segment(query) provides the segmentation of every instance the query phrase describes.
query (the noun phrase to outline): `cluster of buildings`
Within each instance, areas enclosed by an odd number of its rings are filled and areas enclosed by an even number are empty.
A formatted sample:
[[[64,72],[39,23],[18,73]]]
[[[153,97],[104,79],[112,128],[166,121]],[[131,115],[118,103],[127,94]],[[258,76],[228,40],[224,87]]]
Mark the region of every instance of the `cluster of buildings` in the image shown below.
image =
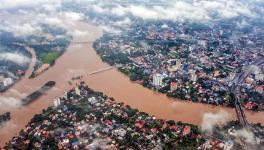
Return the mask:
[[[19,69],[12,72],[7,70],[7,67],[3,66],[1,67],[0,68],[0,92],[3,91],[4,91],[14,84],[25,75],[25,71]]]
[[[228,85],[237,74],[242,71],[247,69],[246,67],[260,56],[264,57],[263,43],[263,36],[264,30],[262,26],[252,25],[251,32],[248,32],[249,28],[238,28],[235,24],[237,20],[233,20],[217,22],[210,25],[186,23],[178,23],[157,20],[147,23],[136,23],[130,29],[122,31],[122,34],[107,34],[100,39],[95,45],[97,51],[105,61],[115,65],[123,72],[131,77],[135,81],[149,88],[153,88],[169,95],[177,98],[219,105],[233,106],[234,100],[230,98],[230,93]],[[246,109],[259,110],[264,110],[264,65],[260,65],[255,67],[242,86],[241,99],[245,105],[250,106]],[[255,107],[250,107],[252,103]]]
[[[172,121],[158,119],[143,112],[139,112],[139,111],[121,103],[117,103],[112,99],[99,92],[95,92],[90,89],[82,82],[81,85],[64,94],[61,98],[54,100],[54,107],[50,107],[41,114],[37,114],[20,133],[19,136],[13,138],[5,147],[7,149],[161,149],[163,148],[172,149],[176,147],[183,148],[185,147],[196,148],[201,145],[202,137],[198,131],[197,127],[189,124],[179,123]]]
[[[243,150],[254,149],[258,149],[262,150],[263,149],[264,137],[263,126],[261,126],[257,124],[251,124],[247,129],[240,126],[238,122],[232,121],[233,122],[228,122],[225,126],[221,128],[217,128],[213,131],[207,135],[205,142],[199,147],[199,149],[204,150],[214,150],[218,149],[222,150],[228,150],[239,149]]]
[[[9,63],[6,67],[4,63],[2,67],[1,60],[0,63],[0,92],[3,92],[4,91],[14,84],[20,79],[21,79],[22,76],[24,76],[25,72],[24,70],[18,69],[14,67],[13,69],[15,70],[8,70],[8,68],[13,65],[10,64]],[[9,65],[10,65],[9,67],[8,65]]]
[[[5,87],[7,87],[13,84],[13,82],[14,82],[12,78],[9,77],[5,78],[4,76],[0,76],[0,84]]]

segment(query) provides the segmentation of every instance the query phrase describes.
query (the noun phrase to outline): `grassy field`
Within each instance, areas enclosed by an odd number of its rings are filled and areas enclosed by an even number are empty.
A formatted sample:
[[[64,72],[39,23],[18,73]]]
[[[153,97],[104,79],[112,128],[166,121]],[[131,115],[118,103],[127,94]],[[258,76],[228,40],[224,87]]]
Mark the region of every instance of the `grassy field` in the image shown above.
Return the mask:
[[[59,53],[57,52],[51,52],[47,53],[41,54],[40,59],[42,62],[42,63],[49,64],[53,63],[59,56]]]

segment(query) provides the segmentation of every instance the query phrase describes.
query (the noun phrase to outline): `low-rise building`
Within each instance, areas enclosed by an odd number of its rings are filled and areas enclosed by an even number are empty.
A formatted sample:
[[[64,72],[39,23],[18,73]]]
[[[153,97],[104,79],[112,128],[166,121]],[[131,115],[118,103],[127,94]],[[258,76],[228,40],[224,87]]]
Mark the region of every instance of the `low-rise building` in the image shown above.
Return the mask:
[[[264,74],[260,73],[261,74],[256,74],[255,76],[256,80],[260,81],[263,80],[264,80]]]
[[[178,86],[177,82],[171,82],[170,86],[170,90],[173,91],[175,91],[178,87]]]
[[[11,86],[9,85],[13,84],[13,82],[14,82],[12,78],[5,78],[3,82],[4,86]]]

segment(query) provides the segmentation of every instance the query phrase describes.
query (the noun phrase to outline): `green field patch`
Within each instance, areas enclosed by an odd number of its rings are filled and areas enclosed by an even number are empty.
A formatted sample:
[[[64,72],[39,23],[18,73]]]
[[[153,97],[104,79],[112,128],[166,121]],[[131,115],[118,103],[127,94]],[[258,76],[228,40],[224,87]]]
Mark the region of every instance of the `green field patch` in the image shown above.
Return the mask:
[[[45,53],[40,55],[40,59],[42,62],[43,63],[47,64],[51,64],[55,62],[55,61],[59,56],[59,52],[47,52],[49,53]]]

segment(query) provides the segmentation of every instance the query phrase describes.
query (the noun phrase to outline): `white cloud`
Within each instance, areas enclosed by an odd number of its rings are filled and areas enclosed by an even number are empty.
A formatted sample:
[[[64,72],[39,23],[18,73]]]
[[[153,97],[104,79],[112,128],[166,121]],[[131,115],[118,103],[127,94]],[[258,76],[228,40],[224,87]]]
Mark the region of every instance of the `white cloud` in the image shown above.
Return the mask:
[[[95,148],[102,149],[111,149],[110,145],[108,144],[109,142],[110,141],[106,139],[96,138],[94,139],[93,139],[92,143],[86,146],[85,145],[85,149],[91,149]]]
[[[221,111],[217,113],[207,113],[203,115],[203,118],[201,126],[202,130],[208,132],[212,132],[213,129],[215,125],[222,125],[224,124],[231,119],[231,118],[230,114],[224,111]]]
[[[92,8],[94,12],[99,13],[104,13],[106,10],[100,6],[98,5],[93,5]]]
[[[8,97],[0,96],[0,107],[1,109],[12,108],[18,107],[22,106],[22,102],[20,100],[13,97]]]
[[[63,24],[62,20],[56,17],[46,17],[44,20],[44,22],[50,25],[62,26]]]
[[[254,134],[252,134],[254,133],[246,129],[240,129],[242,130],[237,130],[233,133],[235,137],[244,139],[245,141],[246,142],[250,144],[257,144],[257,142]]]
[[[41,31],[41,28],[37,26],[33,26],[33,25],[29,23],[24,23],[26,24],[18,25],[14,25],[13,28],[13,33],[15,33],[17,35],[23,35],[21,36],[26,35],[30,35]]]
[[[68,19],[72,21],[78,21],[83,19],[84,18],[84,14],[80,13],[72,12],[63,12],[63,16],[64,15],[66,19]]]
[[[22,54],[18,53],[11,53],[8,52],[4,53],[0,53],[0,60],[12,61],[13,62],[19,65],[23,65],[27,63],[30,63],[31,59],[27,57]]]
[[[114,23],[114,25],[121,27],[129,25],[131,25],[132,21],[127,17],[123,20],[121,20]]]
[[[111,13],[114,15],[120,16],[124,16],[127,12],[127,9],[124,7],[119,5],[116,7],[112,8]]]
[[[88,32],[79,30],[75,30],[69,33],[72,34],[70,35],[81,37],[85,36],[89,33]]]
[[[0,25],[0,29],[4,31],[13,33],[17,36],[25,36],[34,34],[38,33],[42,31],[41,27],[34,23],[30,22],[24,23],[17,21],[9,20],[7,20]]]
[[[133,6],[133,5],[129,7],[129,12],[133,14],[132,15],[139,17],[141,17],[143,19],[157,19],[162,13],[163,12],[159,12],[152,9],[149,9],[143,6]]]
[[[10,89],[10,91],[9,89],[10,93],[16,97],[21,98],[21,99],[27,96],[27,94],[19,92],[18,90],[14,89]]]
[[[172,0],[168,1],[162,1],[162,5],[152,6],[154,7],[147,7],[144,5],[139,4],[135,4],[121,5],[117,4],[110,8],[106,7],[106,3],[100,3],[91,5],[90,3],[87,7],[90,10],[100,14],[112,14],[118,16],[123,16],[127,14],[131,14],[137,17],[144,19],[167,19],[176,21],[180,21],[188,19],[194,21],[211,21],[212,19],[216,19],[231,18],[236,17],[241,15],[251,17],[256,17],[257,15],[254,10],[256,2],[251,2],[236,0],[216,0],[212,1],[204,0]]]
[[[106,32],[116,34],[122,33],[120,32],[122,31],[112,26],[102,25],[99,27],[104,30]]]
[[[0,9],[9,9],[23,7],[27,7],[38,6],[46,4],[53,4],[51,5],[60,4],[61,2],[61,0],[0,0]]]

